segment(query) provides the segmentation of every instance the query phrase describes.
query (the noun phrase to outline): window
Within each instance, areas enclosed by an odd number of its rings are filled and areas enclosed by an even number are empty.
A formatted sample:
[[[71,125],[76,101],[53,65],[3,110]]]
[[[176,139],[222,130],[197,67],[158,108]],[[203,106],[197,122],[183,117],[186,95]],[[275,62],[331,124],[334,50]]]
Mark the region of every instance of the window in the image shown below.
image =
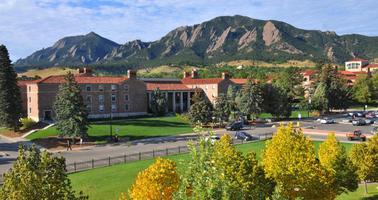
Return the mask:
[[[31,107],[30,109],[29,107],[29,113],[33,112],[32,111]]]
[[[117,87],[117,85],[111,85],[111,89],[112,91],[116,91]]]
[[[126,83],[124,86],[125,93],[126,92],[130,91],[129,90],[129,87]]]
[[[99,102],[102,103],[104,102],[104,95],[99,95]]]
[[[114,104],[112,104],[111,107],[111,111],[114,112],[117,110],[117,106]]]
[[[91,91],[91,86],[89,85],[86,86],[86,91],[89,92]]]
[[[98,88],[98,90],[102,92],[103,90],[104,92],[104,86],[103,85],[99,85]]]
[[[31,92],[31,86],[29,86],[29,92]]]
[[[91,105],[87,105],[86,107],[88,112],[91,112],[92,110],[92,106]]]
[[[208,85],[206,85],[205,88],[206,91],[208,89]]]
[[[29,104],[31,101],[31,97],[29,97]]]
[[[88,103],[92,103],[92,97],[93,96],[89,95],[87,96],[86,97],[86,102]]]
[[[116,101],[116,96],[117,95],[113,94],[111,96],[111,101],[114,102]]]
[[[127,93],[125,96],[125,101],[128,101],[129,99],[129,95]]]
[[[99,105],[99,110],[100,112],[104,112],[104,105]]]
[[[212,88],[215,89],[215,85],[213,85]]]
[[[125,110],[128,111],[129,109],[129,105],[127,104],[125,104]]]

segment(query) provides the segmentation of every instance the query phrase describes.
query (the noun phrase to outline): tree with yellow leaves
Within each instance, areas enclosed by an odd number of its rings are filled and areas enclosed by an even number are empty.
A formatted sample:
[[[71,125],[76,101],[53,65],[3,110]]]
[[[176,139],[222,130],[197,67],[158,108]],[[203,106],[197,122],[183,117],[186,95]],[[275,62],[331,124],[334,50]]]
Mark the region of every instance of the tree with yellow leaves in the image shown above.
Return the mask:
[[[191,144],[191,160],[186,164],[187,168],[186,172],[181,179],[182,181],[179,190],[174,199],[212,199],[245,200],[249,199],[264,200],[271,196],[274,190],[275,185],[272,179],[266,178],[263,168],[259,165],[254,153],[250,153],[245,155],[241,152],[237,151],[231,143],[231,137],[225,134],[221,139],[213,144],[208,140],[201,137],[198,148]]]
[[[281,191],[282,196],[289,199],[302,198],[310,200],[333,199],[329,196],[332,191],[333,176],[326,170],[322,167],[316,157],[314,144],[309,139],[305,137],[301,129],[295,129],[291,123],[287,126],[280,126],[271,141],[267,142],[265,150],[263,154],[263,165],[267,176],[274,179]]]
[[[334,176],[333,182],[332,184],[334,197],[342,193],[350,191],[355,191],[358,187],[358,177],[356,173],[356,170],[352,163],[349,159],[346,152],[345,148],[342,144],[338,142],[334,134],[329,134],[326,140],[320,145],[318,153],[320,164]]]
[[[168,200],[172,199],[173,193],[177,190],[179,183],[179,177],[176,168],[175,162],[168,159],[157,158],[154,164],[153,164],[146,169],[142,171],[138,174],[136,179],[129,192],[130,198],[134,200]],[[126,195],[122,193],[120,199],[126,199]]]
[[[365,183],[365,193],[367,193],[367,182],[370,181],[378,181],[378,135],[374,135],[373,137],[368,140],[368,142],[364,143],[354,144],[350,152],[349,157],[356,168],[359,179]]]

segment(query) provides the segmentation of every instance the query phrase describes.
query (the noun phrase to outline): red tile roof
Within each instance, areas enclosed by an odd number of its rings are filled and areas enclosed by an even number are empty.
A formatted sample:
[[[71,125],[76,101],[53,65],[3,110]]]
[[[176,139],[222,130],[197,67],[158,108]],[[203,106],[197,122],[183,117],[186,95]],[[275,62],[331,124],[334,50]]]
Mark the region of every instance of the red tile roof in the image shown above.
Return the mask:
[[[306,70],[302,72],[302,75],[305,76],[310,76],[315,74],[317,72],[314,70],[309,70],[311,69],[307,70]]]
[[[196,78],[183,78],[182,81],[183,84],[195,85],[208,84],[217,84],[224,80],[225,79],[219,78],[206,78],[202,79]]]
[[[230,79],[233,83],[238,84],[240,85],[245,84],[247,83],[247,79]]]
[[[355,61],[359,61],[366,62],[369,60],[358,58],[354,58],[350,60],[347,62]]]
[[[367,74],[367,72],[361,71],[356,72],[346,71],[339,71],[340,74],[345,75],[356,75],[363,74]]]
[[[146,83],[147,89],[148,91],[152,91],[158,88],[163,91],[185,91],[194,90],[181,83]]]
[[[105,76],[75,76],[75,79],[77,83],[82,84],[113,84],[120,83],[129,79],[126,77]],[[50,76],[35,82],[37,83],[56,84],[64,83],[64,76]]]
[[[371,64],[367,65],[367,67],[372,68],[378,68],[378,64]]]

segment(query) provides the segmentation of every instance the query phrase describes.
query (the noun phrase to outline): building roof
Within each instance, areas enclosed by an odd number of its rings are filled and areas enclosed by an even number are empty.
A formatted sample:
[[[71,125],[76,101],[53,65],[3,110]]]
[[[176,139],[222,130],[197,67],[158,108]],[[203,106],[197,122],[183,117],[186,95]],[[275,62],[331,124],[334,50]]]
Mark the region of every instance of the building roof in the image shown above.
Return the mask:
[[[18,86],[26,86],[27,84],[34,83],[40,80],[18,80],[17,82]]]
[[[185,91],[194,90],[181,83],[148,83],[147,81],[146,85],[147,87],[147,91],[152,91],[156,89],[158,89],[162,91]]]
[[[203,79],[199,78],[184,78],[181,80],[183,84],[195,85],[208,84],[218,84],[222,81],[226,79],[220,78],[201,78]]]
[[[309,69],[302,72],[303,77],[304,76],[310,76],[315,74],[317,72],[314,70]]]
[[[354,58],[346,62],[352,62],[359,61],[364,62],[368,62],[368,60],[360,58]]]
[[[126,77],[106,76],[75,76],[75,79],[77,83],[82,84],[115,84],[120,83],[129,79]],[[64,83],[64,77],[63,75],[61,76],[50,76],[40,80],[36,81],[36,83],[55,84],[59,84]]]
[[[246,84],[247,83],[247,79],[229,79],[234,83],[240,85]]]
[[[372,68],[378,68],[378,64],[370,64],[365,67]]]
[[[351,72],[353,71],[339,71],[340,74],[350,76],[354,76],[362,74],[367,74],[367,72],[363,71]]]

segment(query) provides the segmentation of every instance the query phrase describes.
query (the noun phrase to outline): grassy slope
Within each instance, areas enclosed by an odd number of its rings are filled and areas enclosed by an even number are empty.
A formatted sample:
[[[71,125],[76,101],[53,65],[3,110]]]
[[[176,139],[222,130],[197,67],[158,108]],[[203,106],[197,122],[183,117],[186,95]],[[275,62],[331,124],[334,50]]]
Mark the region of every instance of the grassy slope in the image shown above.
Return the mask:
[[[78,191],[82,191],[86,194],[90,196],[90,199],[96,200],[105,199],[117,199],[120,193],[128,190],[132,184],[138,172],[148,167],[154,160],[145,160],[127,164],[123,164],[76,173],[68,175],[72,182],[73,188]],[[238,145],[237,148],[244,153],[254,151],[260,160],[262,152],[265,147],[265,142],[259,141],[260,142],[250,143],[251,144]],[[188,154],[181,155],[169,156],[169,158],[177,162],[179,170],[183,170],[186,162],[189,158]],[[349,150],[352,145],[344,143],[345,147]],[[314,142],[317,150],[320,142]]]
[[[113,134],[117,134],[120,136],[126,136],[133,140],[136,139],[140,139],[148,137],[153,137],[175,135],[185,133],[193,132],[191,127],[188,123],[182,122],[178,117],[172,116],[174,117],[147,118],[128,119],[118,120],[113,120],[112,124],[113,130]],[[88,132],[90,137],[91,137],[97,141],[101,141],[105,140],[105,137],[109,136],[110,128],[109,121],[92,122]],[[58,133],[55,127],[52,127],[45,130],[41,130],[32,134],[26,137],[30,140],[51,136],[56,136]]]
[[[42,78],[53,75],[63,75],[69,72],[76,73],[76,70],[67,68],[52,67],[52,68],[43,69],[39,70],[35,69],[27,71],[28,72],[20,73],[19,76],[23,76],[33,77],[37,75],[41,77]]]

